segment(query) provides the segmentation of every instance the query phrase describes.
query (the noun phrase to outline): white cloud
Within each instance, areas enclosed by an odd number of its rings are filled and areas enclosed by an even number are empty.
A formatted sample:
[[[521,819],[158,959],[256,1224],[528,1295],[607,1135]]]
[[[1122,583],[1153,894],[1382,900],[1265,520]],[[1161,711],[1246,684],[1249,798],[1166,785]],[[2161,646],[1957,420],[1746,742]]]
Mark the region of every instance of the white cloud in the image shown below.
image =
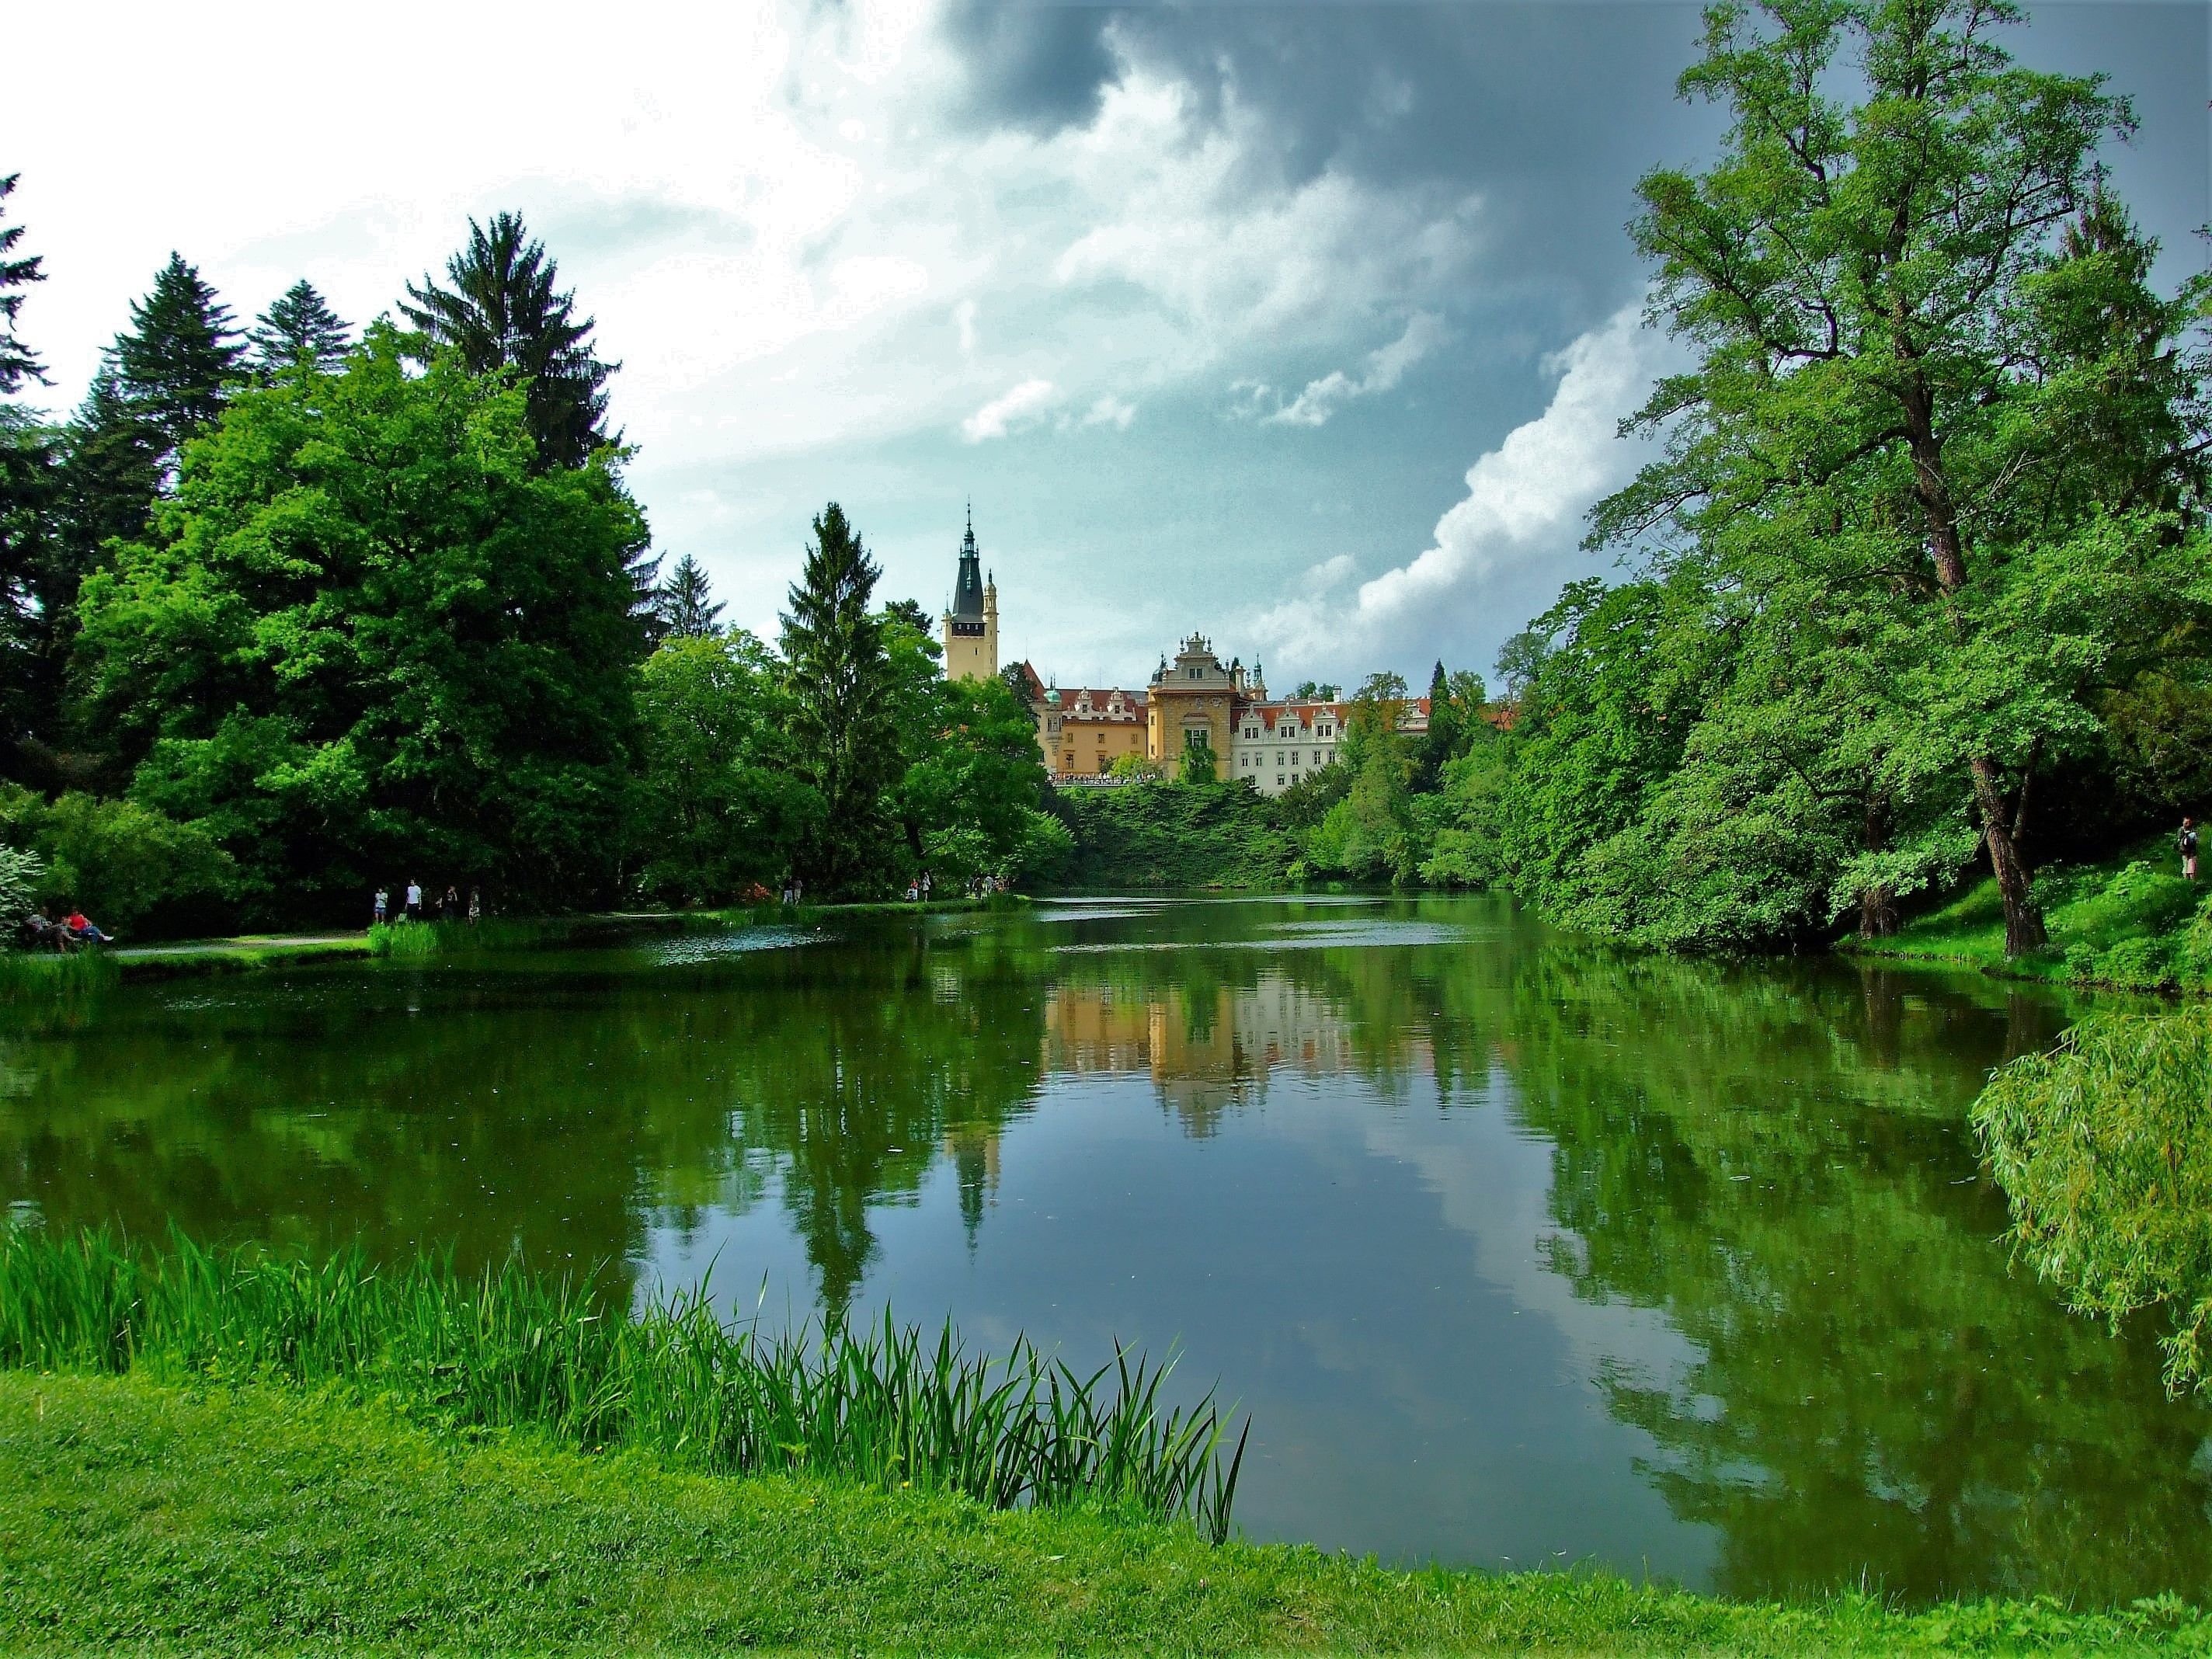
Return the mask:
[[[1316,427],[1324,424],[1343,402],[1395,389],[1407,370],[1441,343],[1446,332],[1440,317],[1431,313],[1416,312],[1398,338],[1367,356],[1365,371],[1355,380],[1339,370],[1309,383],[1297,398],[1265,418],[1270,423]]]
[[[1137,412],[1135,405],[1109,394],[1097,398],[1083,417],[1080,424],[1085,427],[1109,425],[1119,430],[1126,430],[1131,424]]]
[[[1641,328],[1642,303],[1626,307],[1547,361],[1561,377],[1544,414],[1512,430],[1498,447],[1483,454],[1466,473],[1468,495],[1439,518],[1430,549],[1343,595],[1352,569],[1346,556],[1310,572],[1306,591],[1258,617],[1252,627],[1275,654],[1316,658],[1334,666],[1350,668],[1387,640],[1431,634],[1440,620],[1464,616],[1490,580],[1513,566],[1572,552],[1588,507],[1629,477],[1644,458],[1644,446],[1616,438],[1618,421],[1640,405],[1674,350],[1663,335]]]
[[[1006,436],[1010,429],[1036,416],[1055,400],[1055,390],[1051,381],[1036,377],[1020,383],[974,412],[961,423],[962,434],[968,442],[974,443]]]

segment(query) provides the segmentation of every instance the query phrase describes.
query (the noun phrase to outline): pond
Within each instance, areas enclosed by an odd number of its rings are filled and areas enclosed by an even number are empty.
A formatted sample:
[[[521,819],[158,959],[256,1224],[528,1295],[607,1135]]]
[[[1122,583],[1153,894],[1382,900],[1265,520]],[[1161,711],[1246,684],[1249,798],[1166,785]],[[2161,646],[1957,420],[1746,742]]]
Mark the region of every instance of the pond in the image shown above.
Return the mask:
[[[707,1277],[732,1317],[807,1318],[825,1304],[958,1327],[986,1348],[1023,1331],[1086,1367],[1123,1342],[1182,1356],[1176,1382],[1191,1395],[1216,1381],[1255,1425],[1237,1515],[1245,1533],[1418,1562],[1528,1567],[1589,1562],[1745,1596],[1868,1584],[1904,1596],[2042,1589],[2088,1601],[2212,1591],[2212,1412],[2162,1397],[2153,1328],[2112,1336],[2008,1263],[2003,1199],[1980,1168],[1965,1113],[1990,1066],[2051,1040],[2075,1010],[2051,992],[1820,961],[1728,964],[1636,955],[1551,933],[1500,899],[1298,898],[1055,901],[1019,914],[835,921],[818,928],[635,936],[599,947],[129,986],[53,1010],[0,1009],[0,1195],[20,1217],[293,1243],[450,1248],[469,1266],[507,1255],[602,1274],[634,1296]]]

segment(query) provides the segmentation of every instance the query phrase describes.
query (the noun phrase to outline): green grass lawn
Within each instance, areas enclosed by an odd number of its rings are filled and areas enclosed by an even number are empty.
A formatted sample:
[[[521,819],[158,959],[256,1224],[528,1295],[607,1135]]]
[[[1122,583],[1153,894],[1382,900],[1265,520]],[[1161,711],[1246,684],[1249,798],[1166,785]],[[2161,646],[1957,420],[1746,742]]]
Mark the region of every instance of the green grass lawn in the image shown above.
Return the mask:
[[[2044,910],[2051,940],[2048,949],[2008,962],[2004,956],[2002,905],[1994,879],[1985,878],[1941,907],[1912,921],[1889,939],[1845,942],[1851,954],[1966,963],[2012,977],[2160,990],[2212,990],[2212,907],[2205,902],[2212,884],[2185,882],[2170,842],[2161,837],[2127,849],[2112,860],[2090,865],[2055,865],[2039,873],[2033,893]]]
[[[2212,1626],[2174,1605],[2072,1615],[2045,1603],[1989,1603],[1900,1613],[1861,1596],[1797,1607],[1735,1604],[1592,1575],[1402,1574],[1304,1548],[1206,1544],[1187,1526],[1117,1522],[1087,1515],[995,1512],[963,1499],[776,1477],[732,1479],[675,1473],[641,1453],[585,1456],[516,1435],[458,1442],[385,1411],[281,1387],[165,1386],[149,1378],[0,1372],[0,1647],[10,1651],[690,1651],[737,1648],[954,1652],[1115,1650],[1237,1652],[1267,1650],[1771,1653],[2128,1649],[2212,1644]]]

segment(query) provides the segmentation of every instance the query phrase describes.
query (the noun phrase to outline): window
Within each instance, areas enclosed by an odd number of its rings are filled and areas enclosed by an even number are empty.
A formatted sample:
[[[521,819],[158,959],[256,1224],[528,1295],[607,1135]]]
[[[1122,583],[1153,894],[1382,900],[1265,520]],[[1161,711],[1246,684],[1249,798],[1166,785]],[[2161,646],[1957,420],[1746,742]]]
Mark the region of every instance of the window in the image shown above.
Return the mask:
[[[1279,773],[1277,778],[1277,784],[1278,787],[1283,787],[1285,783],[1285,779],[1283,775]]]
[[[1291,764],[1295,767],[1300,764],[1300,755],[1299,751],[1293,750],[1291,756]]]
[[[1285,755],[1283,750],[1277,750],[1277,763],[1279,767],[1285,763]]]

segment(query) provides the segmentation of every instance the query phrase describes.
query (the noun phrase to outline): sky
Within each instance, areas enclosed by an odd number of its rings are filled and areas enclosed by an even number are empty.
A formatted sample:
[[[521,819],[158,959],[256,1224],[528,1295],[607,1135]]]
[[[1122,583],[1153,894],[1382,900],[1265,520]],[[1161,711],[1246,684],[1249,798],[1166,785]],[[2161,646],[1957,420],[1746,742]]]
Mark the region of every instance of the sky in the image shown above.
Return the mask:
[[[945,604],[966,507],[1000,591],[1002,658],[1027,658],[1060,685],[1136,684],[1190,631],[1267,672],[1270,684],[1491,665],[1498,645],[1572,580],[1613,568],[1578,546],[1584,510],[1639,462],[1614,428],[1671,360],[1666,337],[1639,325],[1645,276],[1624,233],[1640,173],[1710,156],[1721,120],[1673,92],[1699,31],[1696,8],[1661,0],[1092,6],[933,0],[605,6],[82,3],[19,9],[6,31],[16,75],[0,108],[0,173],[21,172],[10,216],[47,271],[18,321],[54,381],[33,401],[65,410],[173,248],[247,319],[303,276],[356,324],[388,309],[493,211],[520,209],[596,324],[636,492],[663,554],[698,557],[735,623],[772,638],[815,511],[839,500],[884,565],[882,595]],[[2034,66],[2106,74],[2136,101],[2138,132],[2110,156],[2115,187],[2165,246],[2165,283],[2204,267],[2212,198],[2212,11],[2199,1],[2081,0],[2033,7],[2010,44]]]

